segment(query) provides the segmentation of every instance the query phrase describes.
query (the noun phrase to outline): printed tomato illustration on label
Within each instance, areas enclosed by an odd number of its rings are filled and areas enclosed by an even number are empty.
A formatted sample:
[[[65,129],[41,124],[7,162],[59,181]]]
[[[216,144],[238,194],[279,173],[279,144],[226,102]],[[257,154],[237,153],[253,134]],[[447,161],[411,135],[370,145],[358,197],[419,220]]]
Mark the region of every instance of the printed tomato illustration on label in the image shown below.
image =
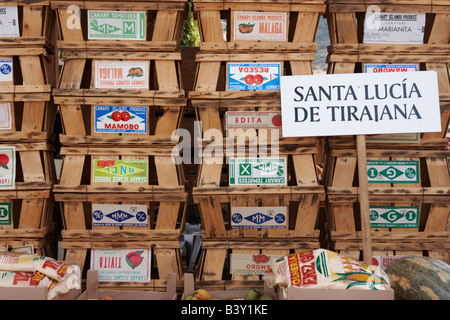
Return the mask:
[[[95,114],[95,132],[102,133],[147,133],[147,108],[139,106],[95,106],[94,110]]]
[[[131,252],[126,255],[126,261],[129,266],[133,269],[134,269],[139,266],[142,263],[143,259],[142,254],[144,251],[142,250],[137,251]]]
[[[281,63],[227,63],[227,91],[242,90],[280,90],[280,81],[279,83],[281,68]]]
[[[14,188],[15,180],[16,163],[15,156],[15,146],[4,146],[0,148],[0,188],[6,189],[10,189]]]
[[[238,28],[239,32],[243,34],[247,34],[252,32],[255,25],[253,22],[253,25],[250,21],[250,23],[243,23],[239,24]]]
[[[129,70],[128,73],[127,77],[143,77],[144,73],[143,69],[138,67],[134,67]]]

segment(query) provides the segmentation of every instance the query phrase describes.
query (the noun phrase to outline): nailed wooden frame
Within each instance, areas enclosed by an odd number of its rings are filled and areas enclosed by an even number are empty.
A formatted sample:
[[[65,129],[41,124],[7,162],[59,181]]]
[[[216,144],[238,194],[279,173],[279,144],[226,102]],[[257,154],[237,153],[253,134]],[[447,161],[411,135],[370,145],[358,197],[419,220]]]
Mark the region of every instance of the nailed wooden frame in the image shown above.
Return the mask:
[[[178,239],[148,239],[136,241],[131,240],[127,241],[108,241],[109,239],[101,240],[97,240],[82,238],[64,238],[61,243],[61,247],[65,261],[72,259],[80,262],[80,267],[83,271],[89,269],[88,263],[90,259],[88,256],[93,249],[137,249],[146,248],[150,249],[152,255],[151,276],[150,282],[102,282],[98,284],[102,288],[116,289],[119,288],[134,288],[139,290],[150,289],[157,291],[163,290],[167,284],[167,275],[175,272],[177,280],[182,278],[182,267],[180,247],[180,243]]]
[[[447,159],[450,155],[449,150],[421,149],[400,149],[395,150],[375,149],[367,149],[367,160],[419,160],[419,183],[408,184],[390,183],[369,183],[369,190],[370,204],[387,206],[412,205],[419,206],[419,228],[410,229],[398,228],[376,230],[372,228],[371,232],[372,246],[374,255],[410,255],[422,255],[424,250],[429,255],[449,262],[448,231],[446,227],[450,212],[450,204],[448,195],[450,194],[450,182]],[[327,192],[327,222],[330,234],[330,243],[335,249],[355,257],[359,259],[362,246],[362,237],[359,230],[359,208],[356,204],[359,200],[359,190],[355,177],[357,162],[356,151],[352,149],[331,149],[326,154],[326,163],[324,176]]]
[[[92,0],[80,1],[73,1],[57,0],[52,2],[52,7],[57,13],[60,38],[57,45],[60,49],[83,50],[103,50],[108,51],[123,50],[136,52],[139,51],[173,51],[178,50],[182,32],[185,17],[187,13],[187,0],[147,1],[127,1],[126,8],[123,4],[123,1],[96,1]],[[135,11],[146,11],[147,21],[154,18],[154,23],[148,23],[146,33],[147,37],[146,41],[138,41],[132,40],[118,43],[117,41],[105,40],[88,40],[85,28],[87,17],[87,10]],[[79,14],[79,19],[85,24],[81,23],[81,28],[75,28],[69,27],[66,23],[74,13]]]
[[[450,6],[444,1],[421,0],[417,1],[390,1],[386,3],[374,0],[370,1],[334,0],[329,0],[328,3],[326,16],[328,23],[331,44],[328,49],[328,73],[332,74],[360,72],[361,66],[366,63],[417,63],[420,70],[432,70],[437,72],[440,99],[448,104],[450,93],[450,75],[448,67],[450,50],[448,46],[450,34],[442,30],[450,30]],[[370,5],[376,5],[383,12],[419,12],[426,13],[425,37],[423,44],[368,44],[362,43],[363,30],[366,11]],[[426,140],[441,139],[445,138],[449,116],[448,108],[441,106],[442,131],[435,133],[425,133],[422,138]]]
[[[202,288],[220,289],[247,288],[257,288],[263,286],[262,275],[256,275],[228,274],[226,271],[229,264],[229,259],[231,254],[251,254],[255,255],[260,254],[284,256],[296,252],[304,250],[310,250],[320,248],[319,243],[310,239],[296,239],[290,240],[272,239],[268,241],[243,241],[235,240],[237,241],[209,240],[202,240],[202,249],[200,261],[197,269],[195,273],[195,277],[201,284]]]

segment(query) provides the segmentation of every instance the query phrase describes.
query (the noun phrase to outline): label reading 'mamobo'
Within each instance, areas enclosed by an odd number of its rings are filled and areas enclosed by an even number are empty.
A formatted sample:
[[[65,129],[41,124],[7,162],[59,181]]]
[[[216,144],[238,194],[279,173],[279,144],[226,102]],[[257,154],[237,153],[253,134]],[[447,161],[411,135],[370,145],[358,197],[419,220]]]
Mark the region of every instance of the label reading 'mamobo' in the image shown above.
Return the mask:
[[[97,105],[94,109],[95,115],[95,132],[102,133],[147,133],[147,108],[142,106],[101,106]]]
[[[93,160],[93,182],[140,182],[144,183],[148,182],[148,160]]]
[[[229,165],[229,185],[287,185],[286,172],[286,158],[231,158]]]

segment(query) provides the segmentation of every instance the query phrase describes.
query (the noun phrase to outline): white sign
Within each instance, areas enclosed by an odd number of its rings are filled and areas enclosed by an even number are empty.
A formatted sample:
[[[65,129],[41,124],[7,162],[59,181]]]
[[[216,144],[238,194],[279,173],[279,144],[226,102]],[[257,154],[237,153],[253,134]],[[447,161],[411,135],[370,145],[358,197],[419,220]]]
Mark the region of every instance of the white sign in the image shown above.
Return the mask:
[[[287,207],[236,207],[232,206],[231,211],[231,228],[263,228],[267,229],[274,228],[286,228],[287,214]]]
[[[151,253],[150,249],[91,249],[91,269],[100,271],[98,281],[125,282],[149,282],[151,277]]]
[[[12,127],[11,118],[12,120],[11,113],[11,103],[8,102],[4,103],[0,102],[0,129],[11,129]]]
[[[283,124],[281,133],[285,137],[347,135],[422,132],[441,132],[441,126],[439,97],[437,75],[435,71],[417,71],[419,72],[376,74],[344,74],[322,75],[288,76],[281,77],[281,104]]]
[[[130,88],[139,89],[149,89],[149,61],[109,61],[95,60],[95,88],[100,89],[132,89]]]
[[[0,37],[20,37],[19,30],[18,10],[17,6],[5,6],[0,8]]]
[[[366,13],[363,43],[408,43],[423,44],[426,13],[403,13],[381,12],[374,13]]]

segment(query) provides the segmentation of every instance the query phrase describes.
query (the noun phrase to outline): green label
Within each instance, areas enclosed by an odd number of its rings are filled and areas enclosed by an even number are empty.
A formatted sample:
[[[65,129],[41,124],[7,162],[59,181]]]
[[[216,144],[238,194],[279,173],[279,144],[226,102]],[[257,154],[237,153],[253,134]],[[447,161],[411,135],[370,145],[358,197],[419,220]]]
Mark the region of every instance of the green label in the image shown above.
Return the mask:
[[[418,228],[419,206],[402,206],[396,207],[374,206],[370,206],[370,220],[372,228]]]
[[[229,165],[229,185],[286,185],[286,158],[231,158]]]
[[[385,161],[367,160],[367,167],[368,183],[419,183],[419,161]]]
[[[0,225],[11,225],[12,220],[11,217],[11,203],[0,203]]]
[[[104,11],[88,10],[88,39],[133,40],[146,40],[146,13],[141,11],[137,12],[131,11],[123,12],[125,11]]]
[[[93,182],[139,182],[148,183],[148,160],[93,160]]]

